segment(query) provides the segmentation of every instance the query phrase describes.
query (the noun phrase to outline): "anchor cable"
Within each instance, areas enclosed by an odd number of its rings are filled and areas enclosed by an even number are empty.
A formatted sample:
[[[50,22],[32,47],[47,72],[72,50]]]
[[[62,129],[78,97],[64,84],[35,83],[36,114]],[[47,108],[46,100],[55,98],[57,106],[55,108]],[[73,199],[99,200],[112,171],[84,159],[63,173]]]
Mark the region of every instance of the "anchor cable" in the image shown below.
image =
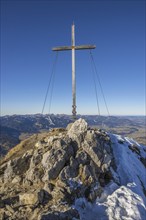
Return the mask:
[[[97,71],[97,70],[93,56],[91,50],[90,51],[90,56],[92,63],[94,67],[94,71],[96,75],[98,81],[101,91],[105,105],[108,115],[109,117],[110,115],[107,103],[105,97],[101,83],[99,75]]]
[[[50,77],[48,85],[46,92],[45,98],[44,101],[42,110],[42,114],[43,114],[46,103],[46,102],[50,88],[52,80],[53,78],[54,80],[54,74],[55,70],[58,57],[58,53],[57,51],[56,55],[53,65]],[[50,110],[50,105],[49,107],[49,112]],[[51,94],[51,98],[52,100],[52,96]],[[50,102],[51,104],[51,101]]]
[[[49,107],[49,112],[48,112],[50,115],[52,101],[53,93],[54,86],[55,78],[55,72],[56,74],[55,70],[52,78],[52,86],[50,94],[50,98]]]
[[[93,65],[91,65],[92,71],[92,77],[94,85],[95,93],[96,97],[96,101],[98,110],[98,114],[100,117],[100,110],[98,97],[97,93],[97,89],[96,82],[95,73]],[[91,55],[90,58],[91,60]]]

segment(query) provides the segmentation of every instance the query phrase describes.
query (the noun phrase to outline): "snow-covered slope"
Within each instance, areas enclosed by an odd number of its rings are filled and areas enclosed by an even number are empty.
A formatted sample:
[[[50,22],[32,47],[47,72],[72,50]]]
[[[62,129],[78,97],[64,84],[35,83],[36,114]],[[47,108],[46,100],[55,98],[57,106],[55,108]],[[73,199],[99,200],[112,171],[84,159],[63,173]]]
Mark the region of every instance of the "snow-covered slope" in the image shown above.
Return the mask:
[[[132,139],[122,137],[118,135],[110,134],[111,142],[111,146],[113,151],[114,161],[114,165],[115,171],[111,165],[110,169],[113,175],[113,180],[105,187],[103,192],[99,199],[98,196],[94,204],[89,203],[85,198],[81,198],[76,200],[75,207],[80,213],[81,219],[88,220],[88,219],[93,220],[145,220],[146,218],[146,156],[146,147],[140,145]]]

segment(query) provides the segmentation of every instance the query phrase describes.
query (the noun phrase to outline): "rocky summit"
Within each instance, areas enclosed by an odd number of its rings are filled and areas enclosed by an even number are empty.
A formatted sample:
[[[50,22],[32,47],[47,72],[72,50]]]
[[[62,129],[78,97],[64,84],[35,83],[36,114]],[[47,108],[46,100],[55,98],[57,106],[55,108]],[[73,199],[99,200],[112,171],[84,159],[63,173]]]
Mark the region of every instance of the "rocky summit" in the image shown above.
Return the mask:
[[[146,153],[146,148],[140,145],[134,141],[123,137],[108,133],[102,130],[88,127],[87,122],[83,119],[79,119],[73,123],[68,125],[66,129],[60,128],[56,129],[54,128],[49,132],[40,134],[36,134],[25,140],[9,151],[0,164],[0,219],[42,220],[80,220],[87,219],[91,220],[134,219],[136,220],[145,219],[146,214],[145,209],[146,184],[145,179]]]

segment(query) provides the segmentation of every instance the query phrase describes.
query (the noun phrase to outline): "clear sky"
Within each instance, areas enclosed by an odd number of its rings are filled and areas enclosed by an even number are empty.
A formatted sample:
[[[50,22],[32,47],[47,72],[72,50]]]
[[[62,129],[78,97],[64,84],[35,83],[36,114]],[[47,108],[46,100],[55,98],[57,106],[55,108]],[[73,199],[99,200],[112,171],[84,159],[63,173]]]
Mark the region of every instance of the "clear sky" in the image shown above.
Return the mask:
[[[44,1],[26,1],[9,1],[5,0],[1,2],[1,115],[12,114],[18,114],[41,113],[49,79],[56,53],[51,51],[51,48],[56,46],[71,45],[71,26],[74,20],[76,33],[76,45],[87,44],[96,44],[96,49],[92,51],[109,110],[111,115],[145,115],[145,36],[145,1],[138,0],[106,1]],[[77,112],[80,114],[97,114],[96,98],[93,84],[91,63],[88,50],[76,51],[76,71],[77,93]],[[71,66],[71,51],[59,52],[56,67],[56,72],[51,109],[51,113],[62,113],[71,114],[72,109]],[[107,114],[99,86],[97,81],[97,88],[101,114]],[[48,113],[49,105],[49,93],[44,113]]]

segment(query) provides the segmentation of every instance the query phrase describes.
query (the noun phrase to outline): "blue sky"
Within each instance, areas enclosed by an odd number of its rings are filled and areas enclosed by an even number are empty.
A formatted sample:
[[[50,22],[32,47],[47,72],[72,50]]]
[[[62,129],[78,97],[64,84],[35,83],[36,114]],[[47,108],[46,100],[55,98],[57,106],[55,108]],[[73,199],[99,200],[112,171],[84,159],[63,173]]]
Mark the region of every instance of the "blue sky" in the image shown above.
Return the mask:
[[[71,25],[74,20],[76,33],[76,45],[87,44],[96,44],[96,49],[92,51],[96,65],[108,106],[111,115],[141,115],[145,114],[145,16],[145,1],[109,1],[9,1],[1,1],[1,104],[1,115],[12,114],[18,114],[41,113],[50,75],[55,57],[55,52],[51,51],[51,47],[67,45],[71,45]],[[77,94],[77,112],[80,114],[97,114],[97,110],[96,99],[92,77],[92,70],[88,50],[76,51],[76,72]],[[56,73],[51,109],[51,113],[62,113],[71,114],[72,99],[71,76],[71,51],[59,52],[55,75]],[[99,86],[97,81],[97,89],[101,114],[106,115],[107,113]],[[44,113],[48,113],[49,109],[49,93]]]

